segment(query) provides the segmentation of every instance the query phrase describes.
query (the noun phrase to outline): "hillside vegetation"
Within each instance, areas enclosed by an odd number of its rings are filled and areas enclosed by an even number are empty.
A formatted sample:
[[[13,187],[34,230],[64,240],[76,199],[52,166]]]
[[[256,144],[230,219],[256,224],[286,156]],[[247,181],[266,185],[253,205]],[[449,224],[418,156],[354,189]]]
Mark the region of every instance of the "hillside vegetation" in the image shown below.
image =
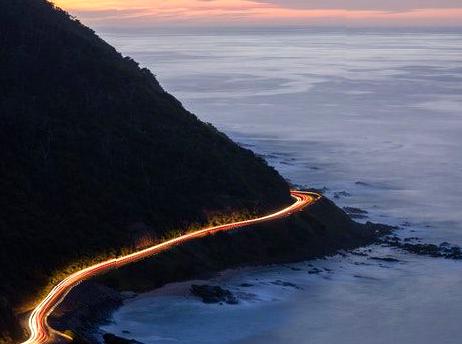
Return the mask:
[[[118,250],[135,245],[145,238],[160,238],[170,231],[186,228],[195,223],[207,223],[214,214],[239,213],[244,215],[267,212],[290,202],[288,186],[278,173],[250,151],[240,147],[210,125],[203,123],[183,108],[179,101],[164,91],[150,71],[139,67],[131,58],[123,56],[102,40],[91,30],[45,0],[0,0],[0,244],[0,304],[18,306],[49,283],[51,275],[72,263],[103,255],[116,254]]]

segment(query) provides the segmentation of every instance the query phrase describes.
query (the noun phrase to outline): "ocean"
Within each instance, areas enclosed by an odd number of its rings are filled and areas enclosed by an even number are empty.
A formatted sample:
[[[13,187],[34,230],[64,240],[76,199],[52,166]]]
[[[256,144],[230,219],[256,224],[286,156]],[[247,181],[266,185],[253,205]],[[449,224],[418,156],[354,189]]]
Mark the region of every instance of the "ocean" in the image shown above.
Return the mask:
[[[99,32],[102,36],[124,54],[132,57],[153,71],[163,86],[202,120],[211,123],[242,145],[261,155],[286,178],[295,184],[323,189],[338,205],[361,208],[368,212],[367,220],[401,226],[399,237],[417,237],[426,243],[448,242],[462,246],[462,32],[409,30],[405,31],[276,29],[270,30],[243,30],[209,32]],[[130,300],[113,315],[113,323],[103,326],[104,330],[148,344],[181,343],[247,344],[414,343],[459,343],[462,333],[462,262],[417,256],[378,246],[370,246],[370,255],[398,258],[399,262],[373,262],[365,257],[348,255],[290,265],[240,269],[225,272],[203,283],[218,284],[235,292],[241,299],[240,305],[206,305],[189,295],[190,282],[170,285]],[[281,280],[296,284],[297,288],[274,283]],[[313,266],[322,269],[320,274],[309,274]],[[244,289],[243,282],[253,285]]]

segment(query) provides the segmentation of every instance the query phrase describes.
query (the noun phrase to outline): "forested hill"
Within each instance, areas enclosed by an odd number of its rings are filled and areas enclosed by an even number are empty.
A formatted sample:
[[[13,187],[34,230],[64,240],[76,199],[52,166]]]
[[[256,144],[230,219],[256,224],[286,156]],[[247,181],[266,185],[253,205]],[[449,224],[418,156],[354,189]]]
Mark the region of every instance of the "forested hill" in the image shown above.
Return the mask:
[[[187,227],[190,223],[205,222],[212,213],[236,211],[262,213],[279,207],[290,202],[288,186],[278,173],[250,151],[240,147],[210,125],[203,123],[183,108],[179,101],[164,91],[149,70],[140,68],[130,57],[124,57],[90,30],[45,0],[0,0],[0,244],[0,296],[17,306],[27,293],[33,294],[47,283],[52,272],[82,258],[93,257],[113,249],[129,246],[147,235],[159,238],[169,230]]]

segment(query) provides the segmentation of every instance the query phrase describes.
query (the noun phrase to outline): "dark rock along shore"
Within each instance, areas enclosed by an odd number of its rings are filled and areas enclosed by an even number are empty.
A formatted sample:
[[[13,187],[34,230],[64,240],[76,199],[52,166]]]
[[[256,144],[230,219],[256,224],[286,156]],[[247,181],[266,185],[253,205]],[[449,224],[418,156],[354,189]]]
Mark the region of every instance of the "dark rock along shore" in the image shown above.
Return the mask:
[[[420,238],[405,238],[403,242],[398,236],[385,236],[380,242],[381,244],[403,250],[416,255],[427,256],[435,258],[441,258],[458,260],[462,260],[462,249],[458,246],[450,244],[451,243],[444,242],[439,245],[424,243],[420,243]]]
[[[217,303],[224,304],[222,303],[231,304],[238,304],[239,302],[237,298],[228,290],[224,289],[219,286],[199,285],[192,284],[191,291],[192,295],[196,296],[202,299],[203,302],[208,304]]]

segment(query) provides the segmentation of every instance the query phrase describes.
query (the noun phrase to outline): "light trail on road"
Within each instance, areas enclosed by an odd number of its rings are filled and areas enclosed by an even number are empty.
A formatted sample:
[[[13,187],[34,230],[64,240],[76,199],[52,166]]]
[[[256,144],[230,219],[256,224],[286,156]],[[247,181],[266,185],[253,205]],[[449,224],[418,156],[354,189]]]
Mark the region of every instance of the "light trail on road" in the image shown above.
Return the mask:
[[[125,256],[105,261],[81,270],[74,273],[63,280],[52,289],[49,293],[36,307],[31,313],[28,320],[28,325],[30,334],[28,339],[21,344],[41,344],[46,343],[51,339],[52,335],[57,335],[72,341],[72,337],[52,329],[48,324],[48,318],[53,311],[64,299],[70,291],[80,283],[91,278],[104,273],[155,255],[186,242],[211,235],[220,232],[229,231],[248,226],[271,221],[289,216],[296,212],[300,211],[309,205],[319,200],[322,196],[316,193],[299,191],[291,191],[291,195],[296,202],[286,208],[272,214],[254,219],[237,222],[203,229],[189,233]]]

